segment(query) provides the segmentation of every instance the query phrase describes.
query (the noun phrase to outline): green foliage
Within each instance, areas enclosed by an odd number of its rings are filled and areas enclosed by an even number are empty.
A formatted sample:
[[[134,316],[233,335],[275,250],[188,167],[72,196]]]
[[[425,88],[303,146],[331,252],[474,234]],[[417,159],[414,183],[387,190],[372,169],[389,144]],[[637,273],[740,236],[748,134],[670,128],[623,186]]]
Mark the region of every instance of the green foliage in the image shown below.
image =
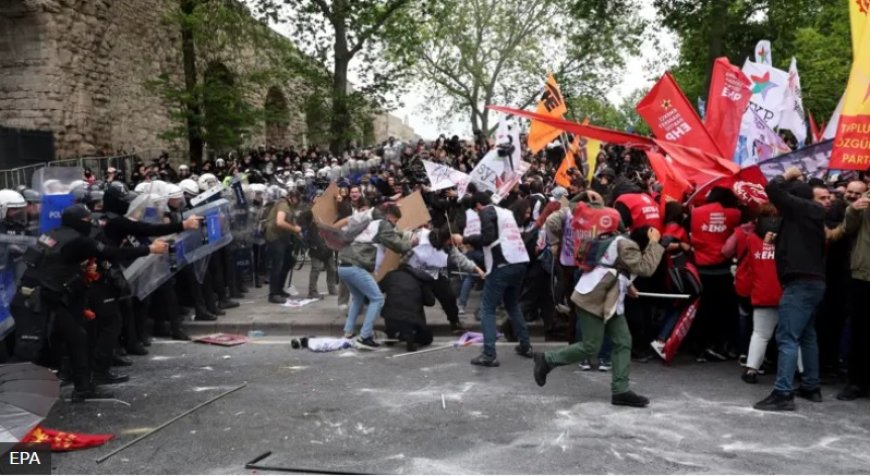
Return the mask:
[[[646,135],[650,133],[649,127],[636,113],[635,106],[648,91],[648,89],[638,89],[630,94],[616,106],[611,103],[604,97],[587,95],[568,98],[569,119],[579,122],[588,118],[590,125],[604,127],[616,130],[631,131],[637,134]]]
[[[712,60],[719,56],[727,56],[733,64],[742,65],[746,58],[754,59],[754,47],[760,39],[771,39],[774,64],[777,68],[787,69],[792,56],[796,57],[801,78],[805,106],[813,112],[816,118],[828,118],[845,88],[851,59],[848,14],[848,4],[841,0],[654,0],[661,23],[676,32],[681,40],[679,58],[672,72],[689,99],[706,96]]]

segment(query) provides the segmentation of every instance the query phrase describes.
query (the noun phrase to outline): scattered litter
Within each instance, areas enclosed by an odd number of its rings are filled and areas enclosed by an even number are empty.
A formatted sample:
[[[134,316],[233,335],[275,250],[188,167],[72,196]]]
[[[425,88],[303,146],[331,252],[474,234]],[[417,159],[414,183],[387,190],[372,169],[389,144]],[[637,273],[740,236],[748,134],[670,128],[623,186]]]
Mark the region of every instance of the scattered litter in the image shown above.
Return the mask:
[[[307,340],[308,349],[314,352],[328,352],[345,349],[353,347],[353,342],[349,339],[343,338],[321,337],[314,337]]]
[[[97,417],[100,418],[102,417],[102,414],[101,413],[97,413]]]
[[[231,429],[231,427],[227,427],[222,430],[225,432],[230,431]]]
[[[285,366],[281,368],[297,371],[298,370],[303,370],[309,368],[306,366]]]
[[[231,356],[229,355],[224,355],[223,354],[222,359],[226,360],[231,359]]]
[[[190,430],[190,434],[196,434],[197,431],[195,430]]]
[[[243,335],[222,333],[216,333],[218,334],[213,334],[196,338],[192,341],[199,343],[209,344],[229,347],[243,344],[247,342],[247,338]]]
[[[213,371],[214,369],[210,366],[203,366],[205,367],[201,367],[200,369],[209,371]]]
[[[446,410],[446,402],[444,394],[441,394],[442,409]]]
[[[288,298],[284,304],[281,305],[284,307],[295,308],[302,307],[309,304],[320,300],[316,298],[298,299],[290,299]]]
[[[316,440],[310,440],[311,445],[312,444],[316,444],[320,445],[324,444],[323,442]],[[287,438],[286,436],[285,439]]]
[[[234,416],[239,416],[245,413],[245,411],[240,411],[236,413],[235,412]]]
[[[261,330],[252,330],[248,332],[248,337],[251,338],[259,337],[263,337],[265,336],[265,332]]]
[[[121,462],[126,463],[130,461],[128,458],[123,458],[122,457]]]
[[[153,361],[162,361],[171,359],[173,357],[168,356],[164,356],[160,355],[161,356],[152,356],[151,359]]]
[[[193,390],[195,392],[199,392],[213,390],[219,389],[219,387],[209,386],[205,387],[194,387]]]

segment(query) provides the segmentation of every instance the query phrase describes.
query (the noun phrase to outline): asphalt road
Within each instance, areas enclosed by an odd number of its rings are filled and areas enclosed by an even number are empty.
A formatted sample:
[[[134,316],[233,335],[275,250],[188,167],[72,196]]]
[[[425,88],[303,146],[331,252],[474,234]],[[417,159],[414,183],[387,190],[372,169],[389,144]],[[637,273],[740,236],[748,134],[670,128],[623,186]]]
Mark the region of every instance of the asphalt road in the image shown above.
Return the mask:
[[[824,387],[824,404],[799,401],[797,413],[773,414],[755,411],[750,406],[771,390],[772,377],[763,377],[759,386],[742,383],[735,363],[704,364],[686,363],[667,368],[657,363],[633,364],[632,386],[653,400],[647,409],[620,408],[609,405],[609,373],[582,372],[574,366],[554,370],[546,387],[538,388],[531,377],[532,361],[511,354],[511,347],[500,347],[501,368],[478,368],[467,364],[478,349],[466,348],[388,359],[403,349],[382,349],[371,353],[348,350],[325,354],[291,349],[287,341],[268,336],[231,349],[192,343],[155,342],[151,355],[137,359],[130,382],[115,387],[117,397],[130,405],[113,402],[58,403],[44,425],[67,431],[116,434],[117,438],[101,448],[54,455],[55,473],[136,474],[254,474],[243,464],[268,450],[274,453],[259,464],[331,471],[395,474],[424,473],[866,473],[870,467],[870,400],[844,403],[834,399],[835,387]],[[98,465],[94,460],[206,400],[247,381],[247,387],[185,417]]]

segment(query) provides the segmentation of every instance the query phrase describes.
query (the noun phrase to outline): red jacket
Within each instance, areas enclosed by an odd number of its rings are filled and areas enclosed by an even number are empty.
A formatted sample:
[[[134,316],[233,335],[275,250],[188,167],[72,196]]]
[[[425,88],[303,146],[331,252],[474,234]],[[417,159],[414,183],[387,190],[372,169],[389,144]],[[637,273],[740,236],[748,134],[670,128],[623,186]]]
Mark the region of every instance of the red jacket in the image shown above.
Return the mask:
[[[748,264],[746,272],[737,276],[736,287],[749,289],[749,296],[754,307],[778,307],[782,293],[782,289],[778,278],[775,257],[775,244],[765,244],[755,233],[747,234],[744,256],[740,259]]]
[[[623,204],[629,211],[632,222],[628,228],[632,231],[646,225],[650,225],[658,230],[662,230],[662,220],[658,205],[649,195],[641,193],[628,193],[619,196],[614,204]]]
[[[739,224],[740,218],[739,209],[725,208],[720,203],[710,203],[693,209],[691,213],[691,240],[695,253],[695,261],[698,266],[711,266],[725,264],[728,258],[722,253],[723,246],[732,233],[735,227]]]

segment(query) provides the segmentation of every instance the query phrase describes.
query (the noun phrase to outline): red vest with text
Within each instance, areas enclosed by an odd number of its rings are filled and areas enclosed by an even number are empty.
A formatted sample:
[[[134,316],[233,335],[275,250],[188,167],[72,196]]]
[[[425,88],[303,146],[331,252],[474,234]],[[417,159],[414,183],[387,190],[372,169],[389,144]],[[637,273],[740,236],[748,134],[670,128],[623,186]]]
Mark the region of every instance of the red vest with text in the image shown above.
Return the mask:
[[[777,307],[783,292],[778,278],[775,260],[775,244],[765,244],[762,239],[754,233],[750,233],[747,238],[746,254],[744,260],[749,264],[749,271],[742,276],[738,276],[738,280],[744,280],[749,282],[740,282],[736,286],[749,288],[752,305],[758,307]]]
[[[662,220],[658,205],[649,195],[640,193],[630,193],[619,196],[615,203],[622,203],[629,210],[632,220],[629,230],[632,231],[645,225],[649,225],[660,231],[662,230]]]
[[[740,213],[738,209],[724,208],[720,203],[710,203],[693,209],[691,213],[691,239],[695,252],[695,261],[698,266],[711,266],[725,263],[727,259],[722,253],[722,247],[738,225],[740,220]]]

